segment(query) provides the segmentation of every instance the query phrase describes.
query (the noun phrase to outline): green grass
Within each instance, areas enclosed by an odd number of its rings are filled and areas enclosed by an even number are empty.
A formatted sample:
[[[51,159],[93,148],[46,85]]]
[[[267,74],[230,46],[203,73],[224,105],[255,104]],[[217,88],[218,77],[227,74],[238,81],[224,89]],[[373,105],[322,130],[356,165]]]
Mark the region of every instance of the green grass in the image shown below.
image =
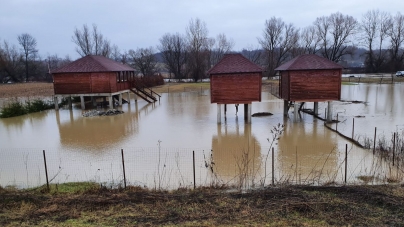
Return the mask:
[[[74,194],[78,194],[82,193],[95,191],[100,189],[100,185],[96,183],[92,182],[68,182],[70,183],[56,184],[50,184],[50,191],[49,193],[53,194],[57,193]],[[28,189],[37,192],[47,192],[47,188],[46,184],[36,188],[30,189]]]

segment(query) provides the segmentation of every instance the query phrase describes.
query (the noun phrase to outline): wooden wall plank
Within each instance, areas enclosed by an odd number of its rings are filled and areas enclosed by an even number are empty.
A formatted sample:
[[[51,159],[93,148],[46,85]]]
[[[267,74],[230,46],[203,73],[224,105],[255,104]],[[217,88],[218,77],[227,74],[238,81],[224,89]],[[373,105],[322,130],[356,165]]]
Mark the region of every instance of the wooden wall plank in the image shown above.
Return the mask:
[[[262,78],[261,73],[250,73],[248,74],[231,74],[211,75],[211,103],[229,104],[244,103],[248,103],[261,100],[261,82]]]

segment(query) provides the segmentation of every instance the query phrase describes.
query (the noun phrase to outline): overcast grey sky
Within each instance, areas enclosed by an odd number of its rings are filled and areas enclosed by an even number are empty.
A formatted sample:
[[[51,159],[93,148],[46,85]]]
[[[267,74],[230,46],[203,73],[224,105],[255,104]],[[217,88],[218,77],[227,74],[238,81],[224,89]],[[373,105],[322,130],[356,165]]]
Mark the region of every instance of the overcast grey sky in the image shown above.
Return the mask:
[[[81,28],[84,23],[90,26],[95,23],[101,33],[121,50],[141,48],[158,45],[163,34],[178,32],[185,35],[185,30],[191,18],[198,18],[205,22],[209,31],[209,37],[215,37],[220,33],[224,33],[228,38],[232,38],[235,43],[234,50],[238,51],[250,46],[258,47],[257,38],[262,36],[265,21],[273,16],[282,18],[286,23],[293,23],[297,28],[302,28],[312,24],[317,17],[328,16],[333,13],[338,12],[352,16],[360,20],[363,14],[370,10],[377,9],[388,12],[394,15],[400,10],[404,14],[404,0],[398,0],[198,0],[89,0],[0,0],[0,41],[6,40],[10,43],[18,45],[17,36],[23,33],[28,33],[37,39],[39,54],[43,57],[56,54],[60,57],[68,55],[74,60],[80,56],[75,51],[75,45],[72,41],[73,32],[76,27]]]

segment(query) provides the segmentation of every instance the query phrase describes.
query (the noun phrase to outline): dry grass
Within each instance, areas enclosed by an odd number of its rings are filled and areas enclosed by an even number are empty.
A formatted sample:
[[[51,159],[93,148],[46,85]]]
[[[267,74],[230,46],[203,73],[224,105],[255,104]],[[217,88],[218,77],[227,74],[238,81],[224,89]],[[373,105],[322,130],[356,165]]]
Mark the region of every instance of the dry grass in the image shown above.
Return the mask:
[[[171,192],[159,191],[151,191],[136,187],[130,187],[126,190],[119,189],[111,190],[104,188],[99,188],[77,193],[43,193],[39,191],[0,191],[0,226],[7,226],[153,226],[290,226],[404,226],[404,189],[400,186],[361,186],[323,187],[287,186],[253,191],[245,193],[237,192],[227,192],[223,189],[208,188],[193,190],[183,189]]]
[[[54,83],[18,83],[14,84],[0,84],[0,98],[5,98],[26,97],[37,97],[50,96],[54,95],[53,84]]]

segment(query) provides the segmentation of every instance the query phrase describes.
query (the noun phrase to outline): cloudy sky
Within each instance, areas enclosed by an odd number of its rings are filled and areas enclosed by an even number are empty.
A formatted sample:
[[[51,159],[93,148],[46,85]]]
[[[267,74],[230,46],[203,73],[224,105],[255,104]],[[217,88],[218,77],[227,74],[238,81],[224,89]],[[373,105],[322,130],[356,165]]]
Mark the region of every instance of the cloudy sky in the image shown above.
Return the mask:
[[[311,25],[316,18],[338,12],[352,16],[359,20],[367,11],[376,9],[394,14],[400,10],[404,14],[404,0],[398,0],[197,0],[57,0],[0,0],[0,41],[6,40],[12,44],[18,45],[17,36],[23,33],[30,33],[37,41],[37,48],[41,57],[56,54],[60,57],[68,55],[74,60],[80,56],[75,51],[75,45],[72,41],[73,32],[76,27],[81,28],[85,23],[89,26],[95,23],[101,33],[121,50],[127,50],[152,46],[156,47],[159,43],[159,39],[166,33],[180,33],[185,34],[185,29],[192,18],[198,18],[205,22],[209,31],[209,37],[215,37],[220,33],[224,33],[228,38],[232,38],[235,43],[234,50],[238,51],[248,47],[258,47],[257,38],[262,36],[265,21],[273,17],[279,17],[287,23],[293,23],[296,27],[301,28]]]

